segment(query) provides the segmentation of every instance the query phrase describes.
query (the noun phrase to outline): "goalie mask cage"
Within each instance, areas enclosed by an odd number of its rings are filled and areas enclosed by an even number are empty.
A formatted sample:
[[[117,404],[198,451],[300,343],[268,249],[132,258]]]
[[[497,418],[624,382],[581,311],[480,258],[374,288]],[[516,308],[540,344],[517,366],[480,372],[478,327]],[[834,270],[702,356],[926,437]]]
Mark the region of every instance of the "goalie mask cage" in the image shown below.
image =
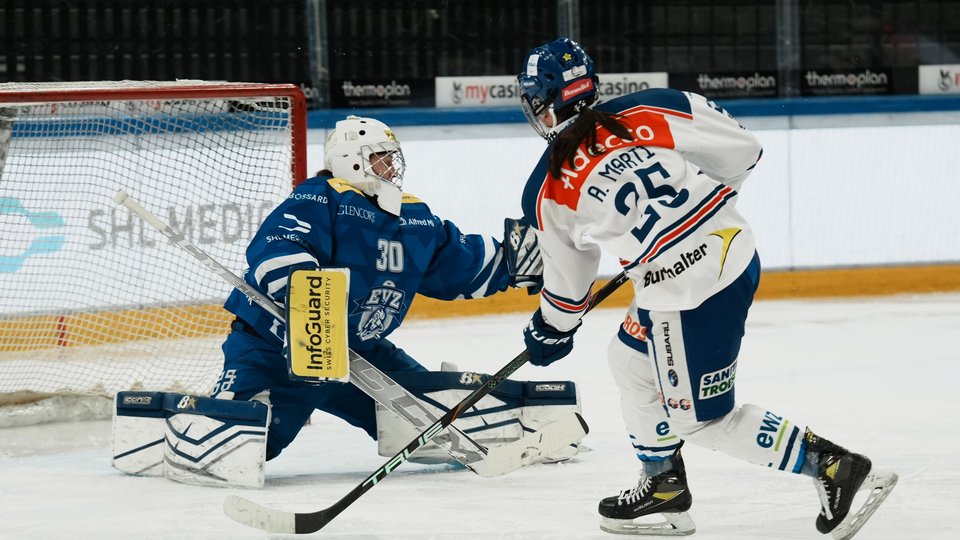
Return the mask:
[[[244,249],[264,218],[306,175],[305,97],[296,86],[240,83],[123,81],[111,82],[0,84],[0,382],[0,405],[23,404],[55,396],[112,396],[125,389],[171,390],[207,394],[223,365],[220,344],[232,317],[221,307],[231,287],[123,207],[113,204],[113,195],[122,188],[221,263],[239,273],[245,268]]]

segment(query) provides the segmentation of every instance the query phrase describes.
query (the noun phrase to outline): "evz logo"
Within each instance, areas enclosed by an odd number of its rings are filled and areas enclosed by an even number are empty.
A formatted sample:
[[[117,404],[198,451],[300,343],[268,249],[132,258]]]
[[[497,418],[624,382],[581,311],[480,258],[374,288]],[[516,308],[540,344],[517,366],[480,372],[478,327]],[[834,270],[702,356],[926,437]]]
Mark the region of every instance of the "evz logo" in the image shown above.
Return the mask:
[[[394,318],[401,315],[405,309],[405,294],[403,290],[396,289],[392,281],[386,281],[382,286],[371,289],[367,299],[360,303],[353,313],[362,312],[358,329],[358,335],[362,341],[378,338],[393,324]]]

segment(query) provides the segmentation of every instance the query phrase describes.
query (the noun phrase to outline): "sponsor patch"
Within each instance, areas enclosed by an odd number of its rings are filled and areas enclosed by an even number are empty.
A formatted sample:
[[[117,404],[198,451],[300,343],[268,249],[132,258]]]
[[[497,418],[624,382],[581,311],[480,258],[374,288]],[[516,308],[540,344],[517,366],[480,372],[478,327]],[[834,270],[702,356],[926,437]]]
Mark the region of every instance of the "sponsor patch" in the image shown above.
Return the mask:
[[[735,382],[736,366],[736,360],[732,364],[720,370],[704,374],[700,380],[699,397],[701,400],[710,399],[726,393],[732,390]]]
[[[566,87],[562,91],[562,100],[566,101],[578,95],[594,90],[595,87],[592,79],[585,79],[574,83]]]

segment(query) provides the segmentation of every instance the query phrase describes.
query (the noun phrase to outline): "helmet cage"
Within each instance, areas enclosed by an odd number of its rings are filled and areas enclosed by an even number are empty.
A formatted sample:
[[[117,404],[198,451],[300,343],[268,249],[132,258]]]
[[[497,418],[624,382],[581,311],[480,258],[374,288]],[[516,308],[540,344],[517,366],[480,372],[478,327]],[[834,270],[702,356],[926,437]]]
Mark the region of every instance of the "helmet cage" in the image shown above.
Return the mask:
[[[363,144],[360,148],[363,175],[367,181],[354,182],[356,184],[363,184],[367,182],[379,183],[380,181],[389,183],[401,190],[406,167],[405,159],[399,143],[389,142]],[[360,189],[360,185],[355,186]]]
[[[528,122],[541,137],[549,141],[553,139],[556,135],[553,128],[543,121],[543,115],[549,115],[552,120],[551,125],[555,127],[557,126],[556,116],[552,104],[545,103],[543,99],[538,96],[531,98],[526,95],[522,95],[521,100],[521,107]]]

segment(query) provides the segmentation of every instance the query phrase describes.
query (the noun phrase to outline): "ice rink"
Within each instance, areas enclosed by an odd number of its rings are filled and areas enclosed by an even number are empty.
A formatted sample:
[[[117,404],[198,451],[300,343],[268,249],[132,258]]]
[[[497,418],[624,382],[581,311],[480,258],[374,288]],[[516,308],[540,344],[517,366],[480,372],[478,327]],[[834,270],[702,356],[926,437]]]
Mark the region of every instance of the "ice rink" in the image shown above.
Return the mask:
[[[738,367],[737,401],[764,406],[843,445],[868,455],[877,467],[898,471],[901,482],[858,536],[856,540],[960,539],[960,465],[960,401],[953,386],[960,380],[960,357],[956,346],[960,325],[960,293],[819,301],[759,301],[752,310]],[[283,538],[240,526],[222,515],[221,504],[233,492],[277,508],[310,512],[333,504],[385,461],[364,434],[335,419],[317,415],[281,457],[268,464],[265,490],[238,490],[182,486],[163,479],[127,477],[110,468],[109,421],[0,429],[0,539],[242,539]],[[623,428],[617,393],[606,365],[605,349],[625,310],[600,308],[586,316],[571,356],[545,369],[527,365],[514,374],[515,379],[572,379],[578,383],[591,432],[584,441],[593,450],[563,464],[533,466],[497,479],[483,479],[461,468],[405,464],[315,535],[341,539],[616,539],[598,529],[597,501],[635,483],[638,467]],[[689,445],[683,448],[694,502],[691,512],[699,540],[823,539],[813,525],[820,506],[811,479],[771,471]],[[521,328],[528,314],[409,322],[391,338],[432,370],[448,359],[466,370],[495,372],[522,350]]]

